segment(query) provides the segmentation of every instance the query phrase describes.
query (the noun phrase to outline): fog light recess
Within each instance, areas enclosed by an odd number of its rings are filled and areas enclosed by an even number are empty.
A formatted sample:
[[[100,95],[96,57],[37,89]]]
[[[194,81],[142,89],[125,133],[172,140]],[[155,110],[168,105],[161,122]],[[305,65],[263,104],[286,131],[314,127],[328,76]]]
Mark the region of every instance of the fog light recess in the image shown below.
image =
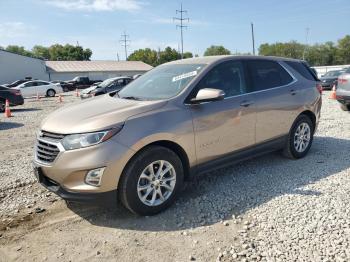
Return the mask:
[[[88,172],[85,178],[85,182],[86,184],[98,187],[102,184],[101,183],[102,178],[105,168],[104,166],[103,168],[99,168],[88,171]]]

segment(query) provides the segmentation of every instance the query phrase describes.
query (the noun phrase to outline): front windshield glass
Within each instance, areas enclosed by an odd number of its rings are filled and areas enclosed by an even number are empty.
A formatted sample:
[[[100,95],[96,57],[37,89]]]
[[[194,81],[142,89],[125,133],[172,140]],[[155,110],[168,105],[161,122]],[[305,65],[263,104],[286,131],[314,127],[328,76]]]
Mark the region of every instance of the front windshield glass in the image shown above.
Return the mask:
[[[98,84],[99,89],[101,86],[103,88],[108,86],[116,79],[107,79],[102,82],[103,83]]]
[[[170,98],[180,93],[185,87],[205,66],[204,64],[171,64],[169,65],[163,65],[156,68],[148,72],[135,80],[122,89],[118,94],[120,98],[133,98],[143,100],[154,100],[165,99]]]
[[[336,77],[340,75],[341,73],[341,71],[331,71],[325,74],[326,77],[334,77],[332,76]]]

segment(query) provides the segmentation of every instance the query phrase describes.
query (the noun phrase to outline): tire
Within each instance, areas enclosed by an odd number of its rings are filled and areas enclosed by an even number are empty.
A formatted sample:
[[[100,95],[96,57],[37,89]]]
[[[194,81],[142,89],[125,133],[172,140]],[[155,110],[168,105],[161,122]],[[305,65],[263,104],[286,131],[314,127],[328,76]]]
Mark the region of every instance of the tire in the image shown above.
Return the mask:
[[[145,216],[154,215],[168,208],[175,200],[182,187],[184,176],[183,166],[181,161],[177,154],[171,150],[167,148],[159,146],[150,146],[141,151],[129,162],[124,170],[119,182],[118,189],[118,195],[119,199],[125,207],[135,214]],[[160,166],[160,161],[163,161],[163,166],[162,170],[169,169],[160,179],[151,180],[152,175],[149,169],[152,169],[156,176]],[[160,199],[161,195],[163,196],[164,200]],[[159,189],[162,195],[158,194]],[[167,188],[172,188],[171,192]],[[152,200],[155,193],[156,197]]]
[[[1,100],[0,101],[0,111],[1,113],[5,112],[5,101]]]
[[[53,89],[49,89],[48,91],[47,89],[46,96],[51,97],[55,97],[56,93],[57,92]]]
[[[350,111],[350,105],[341,104],[340,106],[343,111]]]
[[[287,157],[291,159],[297,159],[305,157],[309,150],[312,144],[313,140],[314,128],[315,128],[313,123],[309,117],[303,114],[298,116],[291,128],[288,137],[286,145],[282,153]],[[298,133],[303,134],[302,130],[305,130],[305,134],[301,136],[298,136]],[[305,126],[305,129],[301,128]]]

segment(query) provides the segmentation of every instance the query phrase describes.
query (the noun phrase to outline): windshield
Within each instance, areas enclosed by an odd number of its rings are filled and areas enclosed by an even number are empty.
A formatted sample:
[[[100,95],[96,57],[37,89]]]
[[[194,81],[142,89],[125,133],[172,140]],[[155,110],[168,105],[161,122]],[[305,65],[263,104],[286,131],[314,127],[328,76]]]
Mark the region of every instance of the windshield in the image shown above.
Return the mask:
[[[114,79],[107,79],[105,80],[101,83],[97,85],[99,88],[103,88],[108,86],[112,83],[114,83],[112,82],[116,80]]]
[[[156,68],[152,70],[141,76],[129,84],[125,87],[118,93],[119,97],[123,98],[137,98],[141,100],[154,100],[171,98],[181,92],[190,81],[204,68],[205,64],[172,64],[168,65],[163,65]]]
[[[342,72],[343,71],[330,71],[329,73],[328,71],[325,75],[325,77],[335,77],[339,76]]]

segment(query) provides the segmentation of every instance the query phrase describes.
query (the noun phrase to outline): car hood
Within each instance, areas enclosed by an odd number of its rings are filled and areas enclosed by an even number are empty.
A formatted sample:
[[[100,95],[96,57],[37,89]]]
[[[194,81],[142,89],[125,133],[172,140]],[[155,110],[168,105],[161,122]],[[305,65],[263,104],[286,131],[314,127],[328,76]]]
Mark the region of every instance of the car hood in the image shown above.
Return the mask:
[[[320,80],[322,81],[326,80],[327,81],[332,81],[337,79],[339,77],[321,77]]]
[[[80,92],[83,94],[87,94],[96,89],[97,89],[97,86],[92,86],[88,88],[87,88]]]
[[[62,134],[84,133],[104,130],[118,125],[122,125],[127,119],[135,115],[143,113],[157,109],[165,105],[167,101],[139,101],[115,98],[108,95],[103,95],[90,100],[87,100],[63,107],[51,113],[48,117],[44,119],[41,125],[41,129],[50,132]]]

